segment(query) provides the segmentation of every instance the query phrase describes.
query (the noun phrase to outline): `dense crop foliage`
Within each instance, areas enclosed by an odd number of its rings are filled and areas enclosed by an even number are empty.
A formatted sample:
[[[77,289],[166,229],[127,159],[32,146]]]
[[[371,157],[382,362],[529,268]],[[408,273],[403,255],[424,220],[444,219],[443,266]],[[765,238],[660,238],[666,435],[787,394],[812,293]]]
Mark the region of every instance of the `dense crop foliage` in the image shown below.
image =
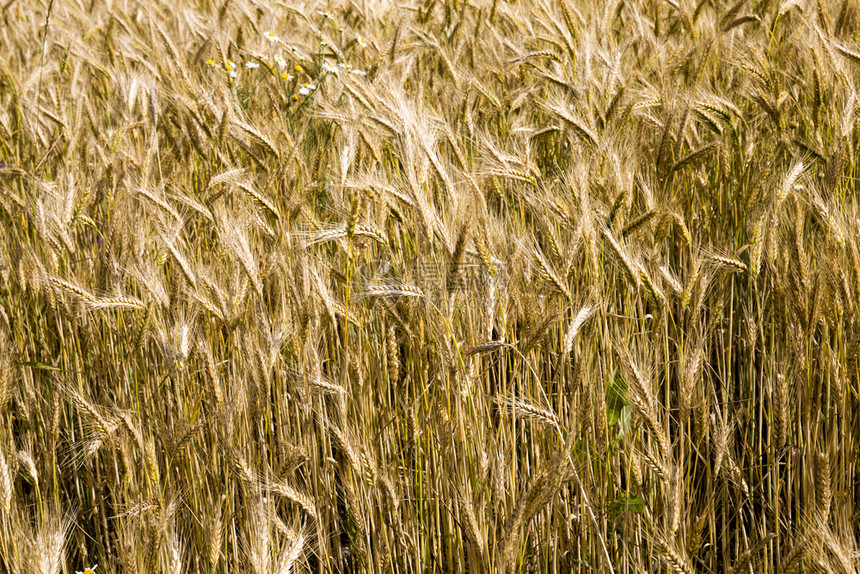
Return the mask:
[[[54,574],[96,566],[95,573],[212,572],[646,572],[697,573],[856,572],[860,563],[860,401],[860,221],[858,211],[860,8],[855,0],[717,1],[428,0],[297,3],[290,0],[11,0],[0,12],[0,572]]]

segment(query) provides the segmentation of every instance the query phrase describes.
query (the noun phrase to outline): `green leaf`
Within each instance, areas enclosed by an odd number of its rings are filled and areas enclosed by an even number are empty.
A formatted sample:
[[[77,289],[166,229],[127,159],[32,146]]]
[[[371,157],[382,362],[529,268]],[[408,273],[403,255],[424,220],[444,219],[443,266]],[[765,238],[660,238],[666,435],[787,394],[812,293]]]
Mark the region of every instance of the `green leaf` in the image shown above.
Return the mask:
[[[645,511],[646,504],[643,498],[634,493],[622,493],[619,497],[610,504],[610,511],[617,515],[626,511],[641,513]]]
[[[626,404],[621,410],[619,421],[620,423],[618,433],[618,439],[629,433],[633,426],[633,409]]]
[[[606,392],[607,414],[607,423],[610,427],[622,420],[624,408],[629,406],[626,398],[627,388],[626,381],[622,378],[615,379],[614,376]]]

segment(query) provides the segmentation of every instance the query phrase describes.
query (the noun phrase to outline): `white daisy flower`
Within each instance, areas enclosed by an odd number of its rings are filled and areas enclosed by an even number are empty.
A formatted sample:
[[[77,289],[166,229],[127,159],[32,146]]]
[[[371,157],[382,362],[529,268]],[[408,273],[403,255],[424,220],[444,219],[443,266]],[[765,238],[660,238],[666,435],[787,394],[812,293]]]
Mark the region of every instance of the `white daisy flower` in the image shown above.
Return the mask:
[[[235,70],[231,71],[229,73],[230,78],[234,78],[234,79],[238,77],[238,72]]]
[[[249,69],[254,69],[259,68],[259,63],[251,61],[249,61],[245,63],[245,67]]]
[[[323,70],[330,73],[335,73],[337,72],[337,68],[325,60],[322,65]]]
[[[320,41],[320,45],[323,46],[327,46],[329,45],[329,41],[324,39]]]
[[[76,571],[76,574],[94,574],[95,569],[97,568],[97,564],[96,564],[89,568],[85,568],[84,572],[78,571]]]
[[[367,41],[362,36],[358,36],[357,39],[357,43],[362,47],[366,47],[367,45]]]
[[[274,32],[268,31],[265,33],[265,37],[270,43],[278,42],[280,39]]]
[[[302,84],[302,86],[299,90],[299,94],[306,96],[310,94],[312,90],[313,90],[317,87],[313,84],[305,83],[306,84]]]
[[[367,74],[367,72],[361,70],[355,69],[356,70],[352,70],[351,73],[358,76],[366,76]]]
[[[285,68],[287,64],[285,60],[279,55],[275,55],[274,60],[282,70]]]

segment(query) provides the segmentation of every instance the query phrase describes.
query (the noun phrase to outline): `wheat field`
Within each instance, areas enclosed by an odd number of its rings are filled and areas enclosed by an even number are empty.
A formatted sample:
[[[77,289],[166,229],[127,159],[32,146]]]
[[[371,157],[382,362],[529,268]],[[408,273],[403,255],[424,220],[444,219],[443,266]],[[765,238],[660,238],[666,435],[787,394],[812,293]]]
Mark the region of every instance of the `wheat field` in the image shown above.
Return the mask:
[[[859,572],[860,562],[860,216],[856,194],[860,151],[860,6],[856,0],[613,0],[438,0],[302,2],[293,0],[9,0],[0,7],[0,572],[13,574],[569,572],[707,574]]]

